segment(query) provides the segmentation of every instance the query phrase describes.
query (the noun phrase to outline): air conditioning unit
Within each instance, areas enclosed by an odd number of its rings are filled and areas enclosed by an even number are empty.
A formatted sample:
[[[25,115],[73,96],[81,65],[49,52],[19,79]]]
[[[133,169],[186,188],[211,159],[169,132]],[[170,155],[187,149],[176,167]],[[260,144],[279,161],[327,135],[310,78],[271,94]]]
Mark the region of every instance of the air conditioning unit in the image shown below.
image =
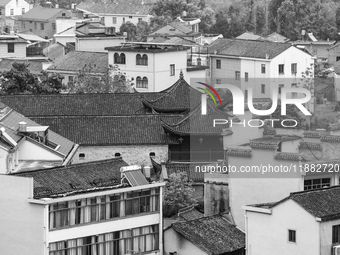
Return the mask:
[[[340,255],[340,245],[336,245],[338,246],[334,246],[333,249],[333,255]]]

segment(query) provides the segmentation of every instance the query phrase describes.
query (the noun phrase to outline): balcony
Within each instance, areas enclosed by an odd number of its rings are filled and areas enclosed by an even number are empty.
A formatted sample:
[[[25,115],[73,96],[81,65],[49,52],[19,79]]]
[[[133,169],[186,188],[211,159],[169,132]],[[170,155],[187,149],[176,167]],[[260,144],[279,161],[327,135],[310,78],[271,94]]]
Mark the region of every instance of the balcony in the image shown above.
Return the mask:
[[[214,151],[210,150],[208,151],[169,151],[168,159],[171,161],[190,162],[188,161],[195,162],[214,162],[218,160],[224,160],[225,158],[225,153],[222,149],[222,151]]]

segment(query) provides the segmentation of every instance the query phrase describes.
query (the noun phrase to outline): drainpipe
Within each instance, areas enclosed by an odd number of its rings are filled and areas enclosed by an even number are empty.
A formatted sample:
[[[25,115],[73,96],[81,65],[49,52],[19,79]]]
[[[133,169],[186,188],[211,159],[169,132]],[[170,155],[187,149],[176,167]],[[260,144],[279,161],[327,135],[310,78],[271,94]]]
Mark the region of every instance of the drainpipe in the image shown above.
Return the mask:
[[[244,216],[245,218],[245,234],[246,242],[245,253],[246,255],[250,255],[250,253],[248,253],[248,222],[247,217],[247,213],[246,211]]]

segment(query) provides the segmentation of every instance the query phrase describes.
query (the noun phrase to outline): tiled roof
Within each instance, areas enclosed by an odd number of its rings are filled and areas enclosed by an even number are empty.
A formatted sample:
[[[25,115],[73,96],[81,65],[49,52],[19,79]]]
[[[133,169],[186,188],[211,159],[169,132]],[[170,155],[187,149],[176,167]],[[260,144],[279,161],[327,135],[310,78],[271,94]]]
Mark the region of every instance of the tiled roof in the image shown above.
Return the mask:
[[[5,117],[1,119],[2,124],[6,127],[6,132],[11,132],[11,137],[16,141],[18,141],[23,137],[18,135],[17,132],[19,126],[19,122],[23,121],[27,123],[27,126],[39,126],[39,124],[35,122],[31,119],[24,116],[13,110],[12,109]],[[48,139],[52,142],[60,146],[56,151],[65,155],[65,157],[70,153],[72,149],[75,145],[75,143],[59,134],[52,131],[52,130],[48,130]]]
[[[185,80],[180,78],[177,82],[166,90],[161,92],[165,93],[158,98],[154,100],[150,100],[144,99],[143,102],[146,107],[150,107],[159,112],[183,112],[194,108],[201,103],[201,97],[202,93],[195,89],[190,86]]]
[[[322,136],[320,140],[321,140],[321,142],[337,143],[340,143],[340,136],[330,135],[325,135],[323,136]]]
[[[76,6],[77,9],[86,11],[91,13],[112,14],[123,14],[144,15],[148,15],[152,9],[152,5],[148,4],[141,4],[141,1],[136,1],[133,3],[131,1],[119,1],[118,4],[114,3],[89,2],[83,2]]]
[[[65,52],[65,46],[64,46],[59,43],[55,43],[43,49],[43,54],[49,59],[53,61],[58,59],[64,56]]]
[[[169,25],[178,30],[184,33],[184,34],[188,34],[193,32],[191,28],[184,23],[179,21],[174,21],[168,24]]]
[[[224,55],[241,57],[245,57],[266,59],[267,56],[269,60],[272,59],[283,52],[289,48],[294,46],[288,43],[280,43],[260,41],[249,40],[229,39],[220,38],[216,40],[208,46],[209,53],[215,53],[219,55]]]
[[[329,125],[330,131],[335,131],[340,130],[340,122],[336,123],[330,123]]]
[[[23,63],[27,65],[27,69],[33,74],[37,75],[41,75],[43,70],[42,66],[43,64],[42,62],[38,61],[20,60],[6,59],[2,59],[0,62],[0,72],[6,71],[10,71],[11,70],[13,66],[12,66],[15,62],[18,63]]]
[[[228,119],[228,114],[220,110],[214,106],[212,102],[208,101],[207,104],[207,115],[202,115],[201,111],[201,107],[200,105],[190,112],[186,113],[179,121],[173,124],[167,123],[165,119],[162,124],[164,129],[167,133],[172,133],[178,135],[221,135],[224,129],[228,128],[228,124],[213,126],[214,119]]]
[[[236,37],[236,39],[249,40],[257,40],[261,39],[261,36],[255,34],[251,32],[244,32],[244,33]]]
[[[280,43],[288,42],[290,39],[287,38],[275,32],[265,37],[264,39],[268,41],[275,42],[282,42]]]
[[[27,12],[21,16],[20,20],[42,20],[46,21],[51,18],[52,18],[62,12],[68,12],[68,11],[64,9],[50,8],[46,8],[41,6],[37,6]]]
[[[176,115],[132,115],[128,116],[82,116],[50,117],[32,117],[32,119],[41,124],[50,126],[50,129],[67,138],[81,145],[93,145],[97,146],[112,145],[127,145],[158,144],[177,144],[178,140],[166,135],[161,124],[161,118],[170,121],[177,121],[180,116]]]
[[[278,160],[286,160],[295,161],[299,161],[303,160],[303,158],[301,154],[295,153],[279,152],[275,154],[274,158]]]
[[[34,179],[34,198],[54,197],[65,196],[80,193],[93,191],[95,190],[108,189],[121,186],[121,177],[120,168],[128,164],[120,158],[108,159],[110,160],[96,161],[87,163],[77,164],[41,170],[17,173],[12,175],[23,177],[30,177]]]
[[[303,133],[304,137],[309,138],[321,138],[321,136],[320,132],[312,131],[306,131]]]
[[[263,135],[276,135],[277,133],[275,128],[265,127],[263,133]]]
[[[264,137],[262,138],[250,140],[250,144],[249,146],[253,149],[262,149],[275,150],[277,149],[280,142],[280,139],[272,139],[272,137],[270,137],[268,138]]]
[[[244,233],[221,216],[210,216],[189,221],[173,223],[172,226],[173,229],[184,237],[193,244],[208,254],[213,255],[219,255],[232,253],[234,251],[240,250],[245,248],[245,235]]]
[[[152,43],[160,43],[173,44],[177,45],[192,46],[197,46],[199,45],[195,42],[188,39],[183,38],[183,37],[178,36],[174,36],[172,37],[158,37],[149,42]]]
[[[70,94],[36,95],[12,95],[0,96],[0,101],[28,117],[57,116],[105,116],[130,115],[138,113],[145,113],[143,105],[141,101],[141,95],[144,99],[153,100],[161,96],[163,93],[113,93],[97,94],[86,93],[84,94]]]
[[[300,149],[304,149],[319,150],[321,151],[322,150],[322,146],[321,143],[316,143],[306,142],[302,142],[301,140],[299,147]]]
[[[196,166],[200,165],[196,163],[195,164],[179,163],[167,163],[166,166],[168,176],[169,176],[174,173],[181,172],[186,172],[187,174],[188,179],[192,180],[194,182],[204,183],[204,173],[200,171],[196,171]]]
[[[204,217],[204,214],[195,209],[193,205],[179,210],[178,215],[181,218],[188,221],[198,219]]]
[[[290,196],[272,205],[271,208],[287,200],[288,199],[292,199],[300,205],[308,212],[314,216],[319,218],[323,221],[327,221],[340,218],[340,186],[333,186],[333,187],[299,192],[291,193]]]
[[[91,71],[91,73],[103,73],[107,70],[108,66],[108,53],[93,52],[77,51],[73,51],[56,60],[53,65],[47,69],[52,72],[55,70],[62,71],[68,71],[77,72],[85,68],[89,68]],[[84,69],[87,70],[89,69]]]
[[[231,156],[246,157],[250,157],[252,156],[252,152],[251,149],[241,148],[227,148],[226,153],[226,155]]]
[[[4,7],[12,0],[0,0],[0,7]]]
[[[151,156],[150,159],[151,162],[154,170],[156,174],[157,173],[161,173],[162,172],[162,168],[161,164],[155,161],[154,157]]]

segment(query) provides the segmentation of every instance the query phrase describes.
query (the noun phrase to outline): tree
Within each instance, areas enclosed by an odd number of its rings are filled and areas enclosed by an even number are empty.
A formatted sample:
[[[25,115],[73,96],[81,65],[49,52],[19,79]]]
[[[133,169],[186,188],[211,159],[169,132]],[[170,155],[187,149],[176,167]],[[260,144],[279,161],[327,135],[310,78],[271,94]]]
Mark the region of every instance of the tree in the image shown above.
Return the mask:
[[[106,69],[103,75],[94,75],[92,70],[95,67],[91,66],[87,66],[80,70],[75,78],[73,82],[69,82],[67,89],[69,93],[128,93],[132,92],[132,85],[133,87],[132,78],[131,80],[127,78],[126,73],[121,72],[118,66],[116,64],[115,66],[111,66]]]
[[[134,41],[136,40],[137,30],[137,26],[132,23],[128,21],[128,22],[123,23],[120,28],[120,32],[126,32],[127,34],[127,40],[130,41]]]
[[[52,76],[48,76],[46,72],[39,79],[37,75],[32,74],[28,68],[29,64],[23,63],[14,62],[10,71],[5,71],[1,73],[0,82],[0,93],[3,94],[52,94],[59,93],[64,87],[61,80],[62,80],[60,75],[53,74]]]
[[[212,18],[214,16],[214,12],[210,6],[206,5],[205,0],[158,0],[153,6],[151,13],[155,18],[150,21],[154,31],[172,21],[178,17],[183,16],[184,12],[187,18],[197,18],[201,19],[200,27],[203,32],[208,32],[213,23]],[[157,23],[160,26],[156,26]]]
[[[150,28],[149,24],[145,21],[141,21],[137,23],[136,32],[137,32],[136,36],[136,40],[140,42],[146,42],[146,34],[147,36],[150,32]]]
[[[197,200],[193,196],[194,192],[194,188],[192,188],[192,182],[188,178],[186,172],[178,172],[170,175],[169,180],[165,187],[164,198],[164,208],[163,217],[171,217],[177,214],[180,209],[197,203]]]

